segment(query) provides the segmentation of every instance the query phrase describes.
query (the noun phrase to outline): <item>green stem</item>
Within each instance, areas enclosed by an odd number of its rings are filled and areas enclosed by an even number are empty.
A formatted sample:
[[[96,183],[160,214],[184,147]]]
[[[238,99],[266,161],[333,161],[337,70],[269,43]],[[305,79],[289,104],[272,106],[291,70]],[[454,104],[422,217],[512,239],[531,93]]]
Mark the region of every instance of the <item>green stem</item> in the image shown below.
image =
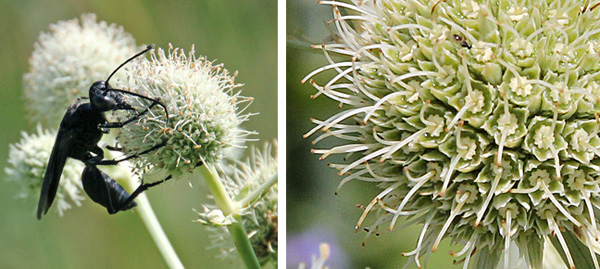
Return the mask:
[[[262,195],[275,184],[277,183],[278,179],[278,175],[276,172],[270,179],[265,182],[251,193],[243,198],[237,202],[241,208],[243,208],[247,206]]]
[[[145,193],[141,193],[136,199],[137,207],[136,211],[148,230],[169,268],[184,268],[181,262],[173,248],[160,224]],[[126,187],[129,191],[133,190],[137,187],[137,183],[132,176],[128,176],[125,181]],[[130,173],[122,173],[128,175]]]
[[[217,206],[223,213],[226,216],[230,215],[236,212],[239,208],[238,204],[229,197],[223,184],[213,166],[209,164],[201,165],[199,169],[204,178],[213,197],[215,201]]]
[[[200,172],[204,178],[214,199],[216,204],[225,216],[233,215],[236,220],[233,224],[228,225],[228,229],[233,239],[237,249],[246,267],[250,269],[257,269],[261,268],[255,253],[249,240],[247,233],[241,223],[241,217],[235,213],[240,208],[239,204],[232,200],[227,193],[225,187],[220,179],[213,166],[209,164],[205,164],[199,168]]]
[[[236,247],[241,257],[245,264],[248,269],[260,269],[261,267],[255,254],[251,244],[249,240],[248,235],[245,229],[241,223],[241,218],[239,215],[235,215],[236,222],[233,223],[227,226],[228,230],[232,237],[234,241]]]

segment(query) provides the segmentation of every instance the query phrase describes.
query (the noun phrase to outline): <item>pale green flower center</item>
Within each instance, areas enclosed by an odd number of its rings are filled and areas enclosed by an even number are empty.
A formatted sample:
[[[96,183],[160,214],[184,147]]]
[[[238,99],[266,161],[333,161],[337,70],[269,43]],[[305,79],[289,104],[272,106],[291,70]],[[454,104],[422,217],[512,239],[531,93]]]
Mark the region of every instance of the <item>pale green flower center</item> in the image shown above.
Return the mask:
[[[429,35],[429,39],[433,42],[437,42],[442,41],[448,39],[449,34],[450,30],[446,26],[439,24],[434,26]]]
[[[498,122],[498,129],[499,129],[501,133],[505,133],[508,135],[510,135],[514,133],[518,127],[518,120],[515,115],[514,115],[510,113],[504,113],[499,117]]]
[[[476,153],[477,145],[475,140],[465,137],[466,138],[461,138],[461,143],[462,147],[457,147],[457,151],[460,156],[462,156],[463,159],[467,160],[471,160]]]
[[[590,40],[587,42],[588,46],[588,53],[591,54],[599,54],[600,52],[600,42],[599,42],[596,40]]]
[[[587,84],[589,85],[584,89],[591,93],[591,95],[585,95],[586,100],[587,100],[590,102],[597,102],[600,97],[600,85],[594,81],[591,82]]]
[[[559,10],[553,9],[548,11],[548,18],[550,18],[550,20],[560,25],[561,26],[567,25],[569,22],[569,18],[567,13],[562,10]]]
[[[432,136],[438,137],[444,130],[445,125],[445,121],[444,118],[438,115],[432,115],[427,118],[427,122],[426,123],[428,126],[432,131],[430,132]]]
[[[545,170],[541,169],[537,169],[531,174],[529,178],[529,182],[531,186],[535,186],[538,182],[543,182],[547,184],[550,182],[550,174]]]
[[[482,111],[483,108],[485,104],[484,101],[485,99],[483,93],[479,91],[472,91],[466,96],[465,100],[466,104],[469,104],[471,109],[471,113],[475,114],[481,111]]]
[[[555,140],[554,137],[554,133],[551,127],[546,125],[543,125],[535,131],[534,140],[535,145],[539,148],[542,149],[547,149],[551,147]]]
[[[583,191],[585,190],[586,176],[584,172],[582,171],[576,171],[572,174],[567,176],[567,181],[566,179],[567,184],[570,188],[578,190]]]
[[[567,104],[571,102],[572,98],[569,90],[565,83],[561,81],[554,84],[554,85],[558,90],[559,91],[553,90],[551,91],[550,95],[553,99],[555,101],[559,103],[560,104]]]
[[[479,4],[473,1],[468,0],[461,3],[461,5],[462,11],[465,16],[471,19],[473,19],[477,18],[479,14],[480,8]]]
[[[527,7],[520,7],[516,6],[518,7],[510,7],[507,11],[506,13],[512,21],[519,21],[523,19],[525,17],[529,15]]]
[[[553,50],[555,54],[559,55],[559,59],[563,62],[568,62],[572,61],[575,56],[575,52],[570,48],[564,44],[562,43],[557,43],[554,48]]]
[[[525,97],[530,96],[533,88],[533,87],[528,81],[528,80],[523,77],[515,77],[511,78],[510,83],[509,85],[512,89],[518,96]]]
[[[493,54],[492,48],[489,46],[485,44],[487,43],[480,41],[474,43],[471,49],[471,53],[473,53],[476,60],[480,62],[488,62],[492,60]]]
[[[588,143],[589,138],[588,133],[583,130],[579,129],[574,132],[574,133],[571,137],[570,145],[571,145],[573,149],[579,151],[584,150],[586,149],[585,145],[589,144]]]
[[[534,51],[534,48],[532,43],[520,37],[515,39],[510,43],[509,47],[512,52],[517,55],[521,57],[528,57],[532,55]]]

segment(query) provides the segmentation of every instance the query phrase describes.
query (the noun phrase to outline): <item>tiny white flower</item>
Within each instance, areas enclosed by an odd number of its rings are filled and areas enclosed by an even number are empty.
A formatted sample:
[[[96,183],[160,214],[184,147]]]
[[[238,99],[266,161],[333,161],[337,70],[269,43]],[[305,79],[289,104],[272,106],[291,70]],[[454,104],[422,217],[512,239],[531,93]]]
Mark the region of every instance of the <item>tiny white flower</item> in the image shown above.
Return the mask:
[[[525,97],[531,95],[533,87],[532,86],[527,80],[527,79],[521,76],[517,77],[515,77],[511,78],[509,86],[511,87],[512,91],[513,91],[519,96]]]
[[[475,42],[471,49],[473,54],[474,54],[477,61],[482,62],[489,62],[493,57],[493,51],[491,47],[484,42],[478,41],[480,42]]]
[[[506,12],[507,15],[509,15],[510,19],[514,21],[519,21],[528,16],[528,8],[524,6],[523,7],[515,6],[511,6]]]
[[[478,3],[470,0],[466,0],[468,1],[463,1],[461,4],[462,11],[465,16],[470,19],[474,19],[478,17],[479,16],[480,6]]]
[[[534,51],[533,44],[530,42],[522,38],[515,38],[510,44],[510,50],[516,55],[522,57],[529,57]]]

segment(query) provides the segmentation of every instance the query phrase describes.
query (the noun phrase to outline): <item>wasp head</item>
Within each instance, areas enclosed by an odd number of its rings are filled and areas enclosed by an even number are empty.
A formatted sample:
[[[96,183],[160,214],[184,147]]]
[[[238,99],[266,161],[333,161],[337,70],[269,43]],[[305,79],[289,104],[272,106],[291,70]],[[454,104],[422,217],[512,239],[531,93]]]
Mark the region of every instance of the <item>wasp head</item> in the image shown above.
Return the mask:
[[[123,109],[126,110],[134,110],[125,100],[122,94],[116,91],[113,91],[109,84],[104,81],[97,81],[92,84],[89,91],[89,95],[91,106],[100,111],[106,111]]]

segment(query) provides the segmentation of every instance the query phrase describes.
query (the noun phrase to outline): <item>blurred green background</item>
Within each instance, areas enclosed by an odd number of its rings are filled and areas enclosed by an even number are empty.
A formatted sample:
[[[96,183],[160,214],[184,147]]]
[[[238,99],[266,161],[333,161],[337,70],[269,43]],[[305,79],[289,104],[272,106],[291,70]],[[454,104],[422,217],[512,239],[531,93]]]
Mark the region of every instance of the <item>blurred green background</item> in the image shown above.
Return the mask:
[[[254,102],[247,112],[261,113],[243,125],[247,130],[257,130],[260,134],[253,137],[261,140],[253,144],[261,146],[264,140],[272,141],[277,134],[277,0],[252,1],[229,0],[225,1],[175,1],[109,0],[5,1],[0,2],[0,93],[0,174],[4,174],[8,152],[8,144],[19,141],[21,131],[32,131],[34,127],[27,124],[23,116],[22,76],[28,69],[28,58],[41,31],[47,32],[49,25],[58,21],[79,17],[84,12],[96,13],[99,20],[120,25],[135,38],[138,44],[154,43],[161,48],[170,43],[188,50],[192,44],[196,44],[196,53],[222,64],[231,71],[239,70],[236,82],[245,84],[243,95],[254,97]],[[64,217],[59,217],[53,210],[39,222],[35,216],[37,197],[23,200],[15,198],[16,185],[0,180],[0,268],[164,268],[166,265],[143,224],[134,212],[123,212],[109,217],[105,209],[87,199],[82,206],[67,211]],[[206,202],[207,192],[201,179],[190,182],[171,182],[162,188],[150,190],[148,194],[156,214],[184,265],[190,268],[227,268],[231,263],[213,257],[220,252],[211,248],[203,226],[191,221],[197,217],[191,208],[201,209],[201,203]]]
[[[328,64],[321,49],[310,49],[310,44],[320,44],[328,42],[335,31],[335,26],[327,22],[333,18],[331,5],[318,5],[314,0],[289,0],[287,4],[287,82],[287,219],[287,267],[295,267],[301,260],[310,264],[311,255],[318,254],[318,243],[323,242],[330,243],[332,255],[326,264],[334,268],[402,268],[407,260],[401,253],[412,251],[416,245],[421,226],[416,226],[400,229],[396,228],[394,232],[370,237],[363,248],[362,244],[366,233],[353,231],[362,212],[356,205],[366,205],[380,192],[373,184],[355,181],[350,182],[343,187],[338,195],[334,195],[337,186],[342,178],[337,175],[337,170],[328,167],[326,163],[340,163],[343,156],[331,156],[320,162],[319,156],[311,153],[311,141],[318,136],[320,132],[306,139],[301,137],[315,126],[310,121],[310,117],[323,120],[340,111],[339,104],[323,96],[311,100],[309,96],[317,92],[310,84],[303,85],[299,82],[313,70]],[[447,254],[450,249],[457,251],[462,247],[456,246],[451,247],[446,239],[437,251],[428,259],[427,268],[461,268],[462,264],[452,265],[453,257]],[[322,85],[331,79],[333,72],[314,76],[315,81]],[[330,138],[318,143],[314,148],[330,148],[336,142]]]

